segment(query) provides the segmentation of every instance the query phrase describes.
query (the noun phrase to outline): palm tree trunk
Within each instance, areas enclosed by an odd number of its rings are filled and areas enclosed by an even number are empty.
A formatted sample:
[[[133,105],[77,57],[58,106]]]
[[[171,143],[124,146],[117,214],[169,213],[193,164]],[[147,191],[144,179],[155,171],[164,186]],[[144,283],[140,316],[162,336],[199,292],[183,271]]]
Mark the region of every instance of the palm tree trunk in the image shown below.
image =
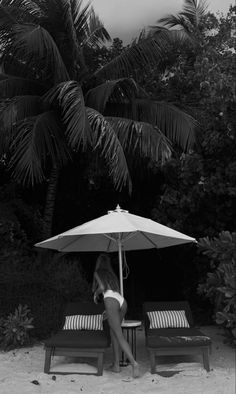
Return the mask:
[[[44,223],[43,236],[46,238],[50,237],[52,232],[53,214],[54,216],[55,201],[56,197],[57,187],[59,176],[59,170],[57,166],[58,165],[54,165],[51,170],[48,187],[44,212],[44,217],[43,215]]]

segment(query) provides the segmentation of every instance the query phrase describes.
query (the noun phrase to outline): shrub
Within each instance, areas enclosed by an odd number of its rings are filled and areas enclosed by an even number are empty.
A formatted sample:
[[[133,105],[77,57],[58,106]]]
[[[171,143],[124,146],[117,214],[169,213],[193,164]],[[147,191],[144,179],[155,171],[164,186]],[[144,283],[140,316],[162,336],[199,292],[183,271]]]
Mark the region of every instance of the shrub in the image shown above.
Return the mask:
[[[75,301],[88,300],[91,295],[91,288],[86,279],[85,274],[82,268],[81,261],[77,253],[57,253],[58,252],[51,254],[51,258],[49,253],[49,258],[45,272],[48,278],[48,282],[50,287],[58,292],[63,298],[66,302]]]
[[[33,327],[32,322],[34,317],[30,317],[30,310],[27,305],[20,305],[15,310],[15,312],[8,315],[6,319],[1,318],[0,325],[0,344],[3,349],[10,349],[18,347],[23,346],[29,343],[29,332]]]
[[[38,238],[35,229],[37,223],[40,230],[40,222],[35,221],[35,227],[33,225],[34,219],[30,220],[30,209],[21,210],[22,204],[16,199],[12,205],[0,202],[0,305],[1,317],[6,318],[19,304],[24,305],[28,305],[34,317],[34,328],[32,332],[34,336],[40,339],[47,337],[61,326],[64,306],[67,302],[85,300],[91,298],[91,290],[83,271],[80,259],[76,253],[65,254],[42,250],[35,251],[31,245],[31,240]],[[0,343],[3,329],[2,323],[0,321]],[[1,197],[1,187],[0,189],[0,199]]]
[[[18,275],[18,277],[9,278],[0,284],[0,309],[4,318],[20,304],[27,304],[31,311],[34,318],[34,328],[32,331],[32,335],[37,338],[40,339],[47,337],[53,332],[57,330],[61,323],[62,313],[64,306],[63,298],[59,295],[57,291],[50,288],[46,279],[35,272],[35,279],[30,275]]]
[[[228,336],[233,343],[236,344],[236,233],[231,233],[227,231],[224,231],[219,234],[218,238],[209,239],[208,237],[200,239],[199,247],[203,254],[204,254],[210,258],[212,272],[207,273],[207,278],[204,283],[200,284],[198,288],[199,293],[210,299],[210,300],[214,306],[214,318],[216,323],[224,327]]]
[[[9,272],[9,263],[0,264],[0,306],[1,314],[4,318],[15,308],[20,304],[27,304],[31,311],[34,317],[34,324],[33,335],[39,339],[45,338],[49,336],[60,328],[63,322],[63,311],[66,303],[73,301],[88,300],[91,296],[91,287],[87,281],[77,254],[71,254],[65,255],[59,253],[43,254],[39,260],[35,256],[30,262],[16,261],[16,265],[12,264]]]

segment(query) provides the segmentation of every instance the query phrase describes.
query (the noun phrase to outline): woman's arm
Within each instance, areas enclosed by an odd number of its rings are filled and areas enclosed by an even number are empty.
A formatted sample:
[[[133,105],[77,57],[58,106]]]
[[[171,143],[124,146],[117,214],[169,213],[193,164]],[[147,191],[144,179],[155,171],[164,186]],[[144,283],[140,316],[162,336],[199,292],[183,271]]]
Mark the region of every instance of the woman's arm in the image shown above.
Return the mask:
[[[104,286],[100,279],[98,274],[97,273],[96,271],[94,274],[94,302],[97,303],[97,298],[100,294],[104,292]]]
[[[93,275],[92,290],[92,292],[95,293],[98,287],[98,284],[95,277],[95,272]]]
[[[98,286],[97,292],[98,291],[103,292],[105,289],[103,284],[98,274],[97,273],[96,271],[94,274],[94,277],[97,282]]]

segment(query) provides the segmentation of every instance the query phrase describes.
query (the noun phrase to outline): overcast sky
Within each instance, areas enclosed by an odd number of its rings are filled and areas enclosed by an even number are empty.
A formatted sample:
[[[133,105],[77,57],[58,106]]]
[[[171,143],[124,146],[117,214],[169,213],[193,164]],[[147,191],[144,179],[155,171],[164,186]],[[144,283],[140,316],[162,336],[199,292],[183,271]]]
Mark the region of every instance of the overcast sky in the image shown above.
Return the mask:
[[[132,38],[136,37],[143,27],[154,24],[161,17],[169,13],[175,13],[181,10],[183,4],[183,0],[92,0],[91,2],[96,12],[99,16],[112,38],[117,37],[121,38],[127,44]],[[234,4],[236,0],[208,0],[209,10],[215,13],[219,11],[225,13],[228,11],[230,4]]]

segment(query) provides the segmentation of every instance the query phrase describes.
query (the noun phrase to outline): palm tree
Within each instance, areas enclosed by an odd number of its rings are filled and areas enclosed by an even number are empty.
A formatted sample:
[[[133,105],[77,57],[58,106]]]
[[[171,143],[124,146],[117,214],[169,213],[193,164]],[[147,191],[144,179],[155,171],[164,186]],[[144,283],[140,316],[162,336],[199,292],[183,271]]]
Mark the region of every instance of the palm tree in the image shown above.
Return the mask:
[[[176,15],[170,14],[159,19],[158,22],[165,26],[169,28],[180,28],[182,32],[188,36],[188,37],[197,39],[202,38],[202,34],[204,29],[204,20],[207,14],[208,6],[206,0],[184,0],[183,10]]]
[[[138,86],[130,76],[136,64],[148,65],[152,62],[161,62],[167,50],[168,37],[166,33],[143,37],[128,47],[116,58],[90,75],[84,59],[84,51],[86,47],[97,48],[100,44],[109,39],[109,35],[89,4],[82,7],[82,0],[0,0],[0,41],[4,71],[0,79],[0,94],[2,98],[0,146],[1,154],[9,158],[9,166],[15,179],[24,185],[34,185],[49,179],[44,215],[45,226],[44,233],[45,237],[50,236],[59,170],[81,150],[90,149],[104,158],[116,188],[127,186],[131,191],[131,181],[125,154],[138,155],[162,162],[169,158],[172,150],[170,140],[186,151],[195,144],[195,121],[187,114],[172,105],[150,100],[145,91]]]

